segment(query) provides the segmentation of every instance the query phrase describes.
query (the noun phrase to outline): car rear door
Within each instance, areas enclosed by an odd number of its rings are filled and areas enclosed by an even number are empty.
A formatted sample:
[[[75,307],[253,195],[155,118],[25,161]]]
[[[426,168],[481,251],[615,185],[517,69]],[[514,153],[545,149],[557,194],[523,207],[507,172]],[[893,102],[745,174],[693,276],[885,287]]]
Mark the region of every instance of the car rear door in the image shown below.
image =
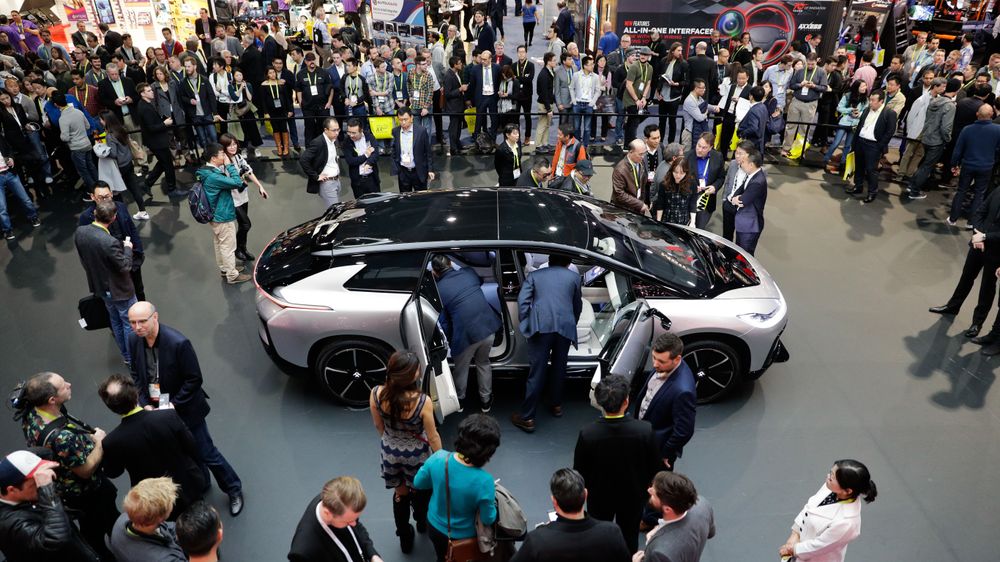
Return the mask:
[[[447,340],[438,322],[439,315],[442,308],[435,283],[430,272],[425,270],[417,290],[403,308],[400,324],[404,346],[419,357],[422,373],[421,389],[431,397],[437,421],[441,424],[446,416],[459,410],[460,405],[447,359],[449,347]]]

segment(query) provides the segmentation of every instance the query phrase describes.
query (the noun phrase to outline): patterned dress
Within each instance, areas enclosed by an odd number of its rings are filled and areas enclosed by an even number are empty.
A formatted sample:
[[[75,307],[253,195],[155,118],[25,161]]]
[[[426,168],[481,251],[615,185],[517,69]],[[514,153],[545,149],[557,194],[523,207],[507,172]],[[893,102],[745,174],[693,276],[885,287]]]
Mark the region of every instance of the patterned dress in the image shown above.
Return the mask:
[[[382,475],[386,483],[386,488],[391,489],[404,484],[412,488],[414,476],[431,453],[430,446],[425,430],[421,414],[427,395],[421,393],[413,413],[409,418],[400,422],[390,417],[389,413],[383,410],[378,398],[379,386],[373,389],[377,409],[384,423],[384,432],[381,439],[381,455]]]

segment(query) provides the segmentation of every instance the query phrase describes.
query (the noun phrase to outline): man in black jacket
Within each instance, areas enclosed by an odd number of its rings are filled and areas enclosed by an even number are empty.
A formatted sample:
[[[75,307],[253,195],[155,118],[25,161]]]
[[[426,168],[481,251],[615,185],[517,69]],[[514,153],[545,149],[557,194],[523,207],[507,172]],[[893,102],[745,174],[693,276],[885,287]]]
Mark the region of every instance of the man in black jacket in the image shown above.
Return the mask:
[[[393,153],[391,175],[399,177],[399,192],[422,191],[427,189],[427,182],[435,180],[435,175],[430,145],[429,131],[413,123],[413,116],[410,108],[403,108],[396,113],[399,125],[392,130],[393,146]]]
[[[44,460],[31,451],[21,450],[7,455],[0,463],[0,550],[9,562],[99,562],[99,557],[82,539],[64,508],[54,485],[55,474],[54,469],[59,463]]]
[[[572,560],[576,562],[627,562],[631,560],[631,554],[636,548],[629,549],[619,530],[610,522],[597,520],[584,511],[584,502],[589,497],[583,476],[575,470],[563,467],[555,472],[550,481],[551,500],[557,516],[555,521],[538,527],[526,535],[525,541],[510,562],[544,562],[554,560]],[[631,535],[637,535],[637,526],[632,526]],[[613,470],[618,471],[622,465],[615,465]],[[610,459],[621,461],[625,459]]]
[[[241,479],[213,443],[205,419],[210,411],[207,394],[202,387],[203,379],[199,363],[191,342],[177,330],[159,323],[158,314],[152,303],[145,301],[134,304],[128,311],[128,319],[135,332],[128,338],[133,360],[130,366],[131,375],[139,392],[139,402],[142,406],[174,408],[192,434],[198,450],[205,482],[209,481],[209,471],[214,475],[217,483],[229,497],[231,515],[236,516],[241,512],[244,504]]]
[[[693,84],[696,79],[700,79],[704,81],[710,94],[718,91],[719,83],[719,79],[718,70],[714,61],[706,55],[707,49],[707,45],[703,40],[695,45],[695,56],[688,59],[688,83]]]
[[[138,125],[142,133],[143,143],[156,158],[157,163],[146,176],[146,188],[149,192],[161,174],[165,172],[165,180],[164,191],[171,197],[182,197],[187,195],[188,191],[177,191],[175,171],[169,148],[170,139],[169,129],[174,122],[171,116],[161,116],[154,105],[155,95],[151,87],[145,83],[141,83],[135,87],[140,99],[137,108]]]
[[[114,64],[109,64],[106,70],[107,77],[98,84],[98,94],[101,105],[110,110],[124,123],[128,126],[126,118],[131,119],[131,113],[134,109],[137,98],[134,81],[121,75],[121,68]]]
[[[450,70],[440,77],[444,92],[445,100],[444,112],[462,114],[466,105],[465,101],[468,85],[463,82],[462,75],[464,60],[456,54],[449,59],[449,66]],[[462,149],[461,142],[461,129],[465,122],[461,115],[450,115],[449,120],[448,131],[449,145],[448,156],[460,154]]]
[[[365,562],[382,562],[364,526],[358,519],[367,502],[361,483],[355,477],[341,476],[327,482],[319,495],[310,500],[297,526],[288,555],[289,562],[351,562],[357,560]]]
[[[373,135],[363,128],[361,120],[356,117],[352,117],[346,122],[347,134],[340,142],[343,155],[348,164],[349,173],[353,194],[356,199],[367,193],[378,193],[380,189],[380,184],[378,164],[379,153],[377,144]]]
[[[622,375],[611,375],[601,380],[594,390],[594,398],[603,413],[603,417],[580,430],[574,453],[574,468],[582,474],[587,484],[587,512],[596,519],[617,522],[630,553],[638,550],[638,528],[642,510],[647,498],[647,489],[654,475],[662,468],[652,427],[649,423],[628,416],[630,385]]]
[[[531,144],[532,125],[531,106],[531,102],[533,98],[533,91],[535,72],[535,64],[528,60],[526,48],[523,44],[517,47],[517,62],[512,64],[515,75],[515,80],[519,83],[520,87],[517,94],[516,100],[518,111],[523,112],[525,119],[524,137],[522,141],[525,147]]]
[[[538,125],[538,134],[536,138],[536,147],[535,152],[539,154],[552,153],[552,148],[549,144],[549,132],[555,100],[554,86],[555,70],[557,60],[555,53],[546,53],[543,58],[543,67],[537,78],[538,104],[538,111],[544,114],[539,116]]]
[[[105,405],[113,412],[122,417],[119,426],[108,433],[103,441],[104,455],[101,465],[105,475],[114,479],[127,470],[132,487],[145,479],[167,476],[180,486],[179,494],[169,520],[173,520],[189,506],[202,498],[204,490],[209,485],[199,467],[200,457],[193,437],[174,409],[152,410],[152,406],[140,407],[138,390],[130,376],[121,374],[114,374],[101,383],[97,391]]]
[[[543,187],[551,176],[551,161],[543,155],[534,159],[528,173],[523,174],[516,180],[515,187],[521,187],[534,188]]]
[[[854,195],[863,193],[863,185],[867,180],[868,194],[862,202],[871,204],[878,196],[878,162],[888,149],[888,145],[895,132],[898,117],[892,110],[884,107],[885,94],[880,90],[874,90],[869,97],[869,106],[862,114],[855,129],[855,137],[853,147],[855,159],[854,189],[847,192]]]
[[[178,100],[185,113],[185,122],[192,126],[191,138],[197,138],[198,144],[205,147],[217,140],[214,120],[222,120],[216,114],[216,100],[206,77],[198,71],[198,60],[192,57],[187,57],[183,62],[185,77],[178,83],[177,90]]]
[[[340,200],[341,176],[337,151],[337,140],[340,135],[341,129],[339,123],[335,117],[327,117],[323,122],[323,132],[307,142],[305,150],[299,155],[299,162],[302,170],[307,178],[307,193],[320,195],[327,208]]]

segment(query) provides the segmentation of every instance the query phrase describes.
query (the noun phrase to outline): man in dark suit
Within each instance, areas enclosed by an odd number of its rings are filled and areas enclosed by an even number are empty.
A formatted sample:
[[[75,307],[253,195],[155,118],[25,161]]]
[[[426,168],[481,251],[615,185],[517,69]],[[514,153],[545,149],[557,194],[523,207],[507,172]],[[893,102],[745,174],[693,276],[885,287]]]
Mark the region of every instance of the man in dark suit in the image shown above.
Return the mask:
[[[392,130],[393,143],[393,154],[391,175],[398,177],[400,193],[427,190],[427,182],[435,179],[430,143],[429,132],[425,129],[413,123],[412,111],[408,108],[402,108],[397,113],[397,118],[399,125]]]
[[[140,100],[137,106],[137,124],[142,132],[143,143],[157,159],[157,163],[147,175],[146,180],[147,190],[151,189],[161,174],[165,172],[165,182],[164,189],[169,196],[186,196],[188,191],[177,192],[175,171],[170,151],[170,139],[169,128],[175,123],[170,115],[161,116],[154,105],[155,95],[152,89],[148,84],[142,83],[137,88]]]
[[[265,67],[271,63],[273,59],[265,58],[256,46],[251,33],[246,33],[241,40],[244,48],[243,54],[239,56],[239,65],[244,74],[245,80],[250,88],[252,94],[255,94],[263,81],[265,76]]]
[[[144,301],[135,304],[128,310],[128,321],[135,331],[129,337],[129,348],[133,358],[129,368],[138,391],[140,405],[154,407],[163,406],[174,408],[192,434],[196,444],[205,481],[209,481],[209,471],[214,475],[217,483],[229,497],[231,515],[236,516],[242,511],[244,500],[240,478],[213,443],[205,418],[210,411],[207,394],[202,387],[203,379],[199,363],[191,342],[177,330],[159,323],[157,311],[152,303]]]
[[[638,550],[638,528],[649,484],[656,473],[663,468],[652,427],[649,423],[628,416],[630,384],[622,375],[610,375],[601,380],[594,390],[594,398],[604,414],[602,418],[587,425],[580,431],[574,453],[574,468],[582,474],[587,484],[587,512],[596,519],[616,522],[631,553]]]
[[[490,141],[495,140],[497,128],[497,110],[501,68],[495,64],[491,63],[491,52],[487,50],[480,53],[479,64],[472,66],[468,69],[469,83],[473,105],[477,111],[476,126],[473,135],[477,135],[482,131],[486,130]],[[487,117],[490,119],[487,126]]]
[[[713,59],[706,55],[707,48],[707,44],[702,41],[695,45],[695,55],[688,60],[689,83],[692,85],[697,78],[703,80],[707,87],[707,92],[710,94],[705,97],[711,97],[712,93],[717,92],[719,85],[719,79],[718,70]]]
[[[289,562],[350,562],[358,560],[365,562],[382,562],[365,527],[358,519],[367,501],[360,482],[355,477],[341,476],[328,481],[320,494],[310,500],[296,528],[288,555]]]
[[[752,104],[747,113],[740,122],[736,132],[740,139],[752,142],[759,152],[763,153],[767,136],[766,129],[770,116],[766,106],[763,102],[765,94],[762,86],[753,86],[749,92],[749,98]]]
[[[537,404],[544,388],[548,386],[552,414],[559,418],[562,414],[562,393],[570,344],[577,345],[577,323],[582,312],[582,300],[581,277],[569,268],[572,259],[567,255],[551,254],[547,266],[530,273],[521,287],[518,299],[520,330],[527,340],[530,369],[526,387],[525,398],[519,410],[512,415],[511,420],[515,426],[529,433],[535,431],[535,417]]]
[[[115,238],[108,232],[108,226],[116,220],[117,208],[113,201],[109,200],[97,203],[92,224],[77,227],[74,237],[74,242],[86,275],[90,292],[102,299],[109,315],[112,332],[125,362],[128,363],[132,360],[126,339],[132,334],[127,315],[129,307],[136,302],[134,288],[130,274],[132,266],[132,242],[127,237],[123,242]]]
[[[697,210],[695,226],[700,229],[706,228],[716,207],[717,194],[722,188],[726,176],[722,154],[712,148],[714,144],[714,134],[710,132],[704,132],[696,141],[694,150],[688,152],[686,156],[690,171],[696,178],[698,187],[699,199],[696,206]]]
[[[335,203],[339,202],[339,196],[341,185],[341,177],[336,147],[341,128],[335,117],[327,117],[323,122],[322,133],[317,135],[307,143],[306,148],[299,156],[299,163],[307,178],[307,193],[320,195],[324,202],[326,208]]]
[[[767,175],[761,168],[763,164],[763,158],[760,152],[753,150],[748,153],[741,166],[746,178],[733,194],[729,201],[736,207],[734,221],[736,244],[753,256],[764,225],[764,208],[767,196]]]
[[[694,375],[683,360],[684,343],[674,333],[664,333],[657,337],[652,347],[653,367],[636,399],[635,417],[640,420],[648,421],[653,427],[658,455],[667,470],[673,470],[678,457],[682,456],[683,447],[693,436],[696,411],[696,387]]]
[[[490,51],[494,48],[495,38],[495,33],[491,24],[486,21],[486,13],[480,10],[475,10],[473,17],[473,23],[471,36],[474,42],[474,48],[478,48],[481,52],[486,51]]]
[[[443,307],[440,322],[450,344],[451,355],[456,363],[452,372],[458,399],[465,400],[469,370],[472,363],[476,367],[482,413],[488,413],[492,405],[492,373],[489,355],[496,332],[502,328],[502,323],[496,310],[491,306],[482,290],[482,280],[471,266],[455,270],[449,257],[437,254],[432,260],[432,268]]]
[[[106,70],[108,76],[98,84],[98,94],[101,105],[114,113],[124,124],[126,115],[130,115],[135,109],[135,103],[139,100],[135,88],[135,83],[130,79],[121,75],[121,70],[116,64],[110,64]]]
[[[145,300],[144,285],[141,273],[141,265],[144,260],[144,251],[140,235],[125,203],[116,201],[116,219],[107,226],[109,234],[118,240],[124,242],[127,237],[132,244],[132,268],[130,274],[137,300]],[[78,220],[78,226],[90,225],[94,222],[97,203],[101,201],[113,201],[113,191],[107,183],[98,179],[91,193],[91,199],[95,205],[89,205],[81,214]]]
[[[517,180],[515,184],[516,187],[536,188],[543,186],[551,176],[551,162],[543,156],[541,157],[536,157],[532,162],[531,168],[528,172],[521,175]]]
[[[356,199],[367,193],[380,193],[380,184],[378,164],[379,153],[377,142],[371,132],[363,128],[360,119],[353,117],[347,120],[347,135],[341,142],[341,150],[349,166],[349,173],[352,191]]]
[[[462,149],[460,138],[464,119],[461,115],[465,109],[466,92],[469,86],[463,82],[462,76],[464,64],[464,60],[457,55],[453,55],[449,61],[449,70],[440,77],[444,93],[445,101],[444,112],[458,114],[449,116],[448,134],[449,144],[448,156],[460,154]]]
[[[212,55],[211,43],[214,31],[217,26],[217,21],[209,16],[209,12],[207,8],[201,8],[199,12],[199,18],[194,20],[195,32],[201,42],[203,52],[208,56]]]
[[[563,467],[555,472],[550,480],[551,501],[557,516],[555,521],[541,525],[530,532],[510,562],[546,562],[554,560],[572,560],[576,562],[629,562],[635,548],[629,549],[619,530],[610,522],[598,520],[592,512],[584,512],[584,504],[590,495],[590,481],[585,479],[578,471]],[[636,527],[632,527],[631,534],[636,536]],[[615,465],[614,470],[620,469],[620,465]]]
[[[647,145],[643,139],[635,139],[630,142],[626,155],[614,167],[612,175],[612,192],[611,203],[617,206],[631,211],[638,214],[649,214],[649,179],[646,164],[646,157]]]
[[[104,451],[101,467],[107,477],[115,478],[127,470],[132,486],[145,479],[167,476],[180,486],[179,495],[169,520],[173,520],[190,505],[201,499],[208,484],[199,467],[199,455],[193,436],[173,409],[153,410],[139,406],[138,390],[130,376],[121,374],[114,374],[101,383],[98,390],[101,399],[110,410],[121,417],[120,425],[107,434],[102,444]]]
[[[855,129],[853,148],[855,159],[854,190],[848,193],[855,195],[863,193],[863,185],[867,180],[868,194],[862,202],[871,204],[878,196],[878,163],[888,150],[888,145],[896,130],[897,116],[893,110],[884,107],[885,94],[880,90],[875,90],[869,96],[869,106],[862,114]]]
[[[516,97],[517,107],[525,116],[525,133],[523,141],[523,145],[529,145],[531,140],[532,128],[531,103],[533,98],[534,88],[535,65],[528,59],[525,45],[517,46],[517,54],[518,60],[512,65],[515,75],[515,79],[519,84]]]

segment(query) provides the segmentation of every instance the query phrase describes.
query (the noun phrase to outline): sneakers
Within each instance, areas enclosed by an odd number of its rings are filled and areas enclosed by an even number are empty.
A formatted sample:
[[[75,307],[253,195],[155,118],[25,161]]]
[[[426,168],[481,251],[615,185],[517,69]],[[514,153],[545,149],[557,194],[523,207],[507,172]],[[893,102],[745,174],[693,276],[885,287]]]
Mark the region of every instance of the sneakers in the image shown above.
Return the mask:
[[[35,218],[31,219],[31,225],[33,228],[40,227],[41,223],[40,218],[36,216]]]
[[[254,151],[254,156],[257,158],[261,158],[262,156],[262,154],[258,148],[255,148]]]
[[[227,280],[227,284],[238,284],[246,282],[252,279],[252,275],[245,273],[240,273],[235,279],[231,280]]]
[[[953,227],[957,226],[957,221],[953,221],[949,216],[945,221],[947,225]]]
[[[487,399],[481,403],[481,412],[485,414],[490,412],[492,408],[493,402],[492,396]]]
[[[51,176],[47,176],[44,180],[46,184],[52,184],[54,180],[53,179]]]
[[[907,190],[907,196],[911,199],[917,200],[924,199],[928,196],[926,194],[920,191],[913,191]]]
[[[242,265],[238,265],[237,264],[236,269],[238,273],[242,273],[245,271],[245,267]],[[220,275],[225,278],[225,272],[220,271]]]
[[[150,220],[150,217],[147,211],[140,211],[133,215],[132,218],[137,221],[142,220]]]
[[[14,231],[8,230],[7,231],[3,231],[3,237],[7,240],[14,240],[17,238],[16,237],[13,232]]]

